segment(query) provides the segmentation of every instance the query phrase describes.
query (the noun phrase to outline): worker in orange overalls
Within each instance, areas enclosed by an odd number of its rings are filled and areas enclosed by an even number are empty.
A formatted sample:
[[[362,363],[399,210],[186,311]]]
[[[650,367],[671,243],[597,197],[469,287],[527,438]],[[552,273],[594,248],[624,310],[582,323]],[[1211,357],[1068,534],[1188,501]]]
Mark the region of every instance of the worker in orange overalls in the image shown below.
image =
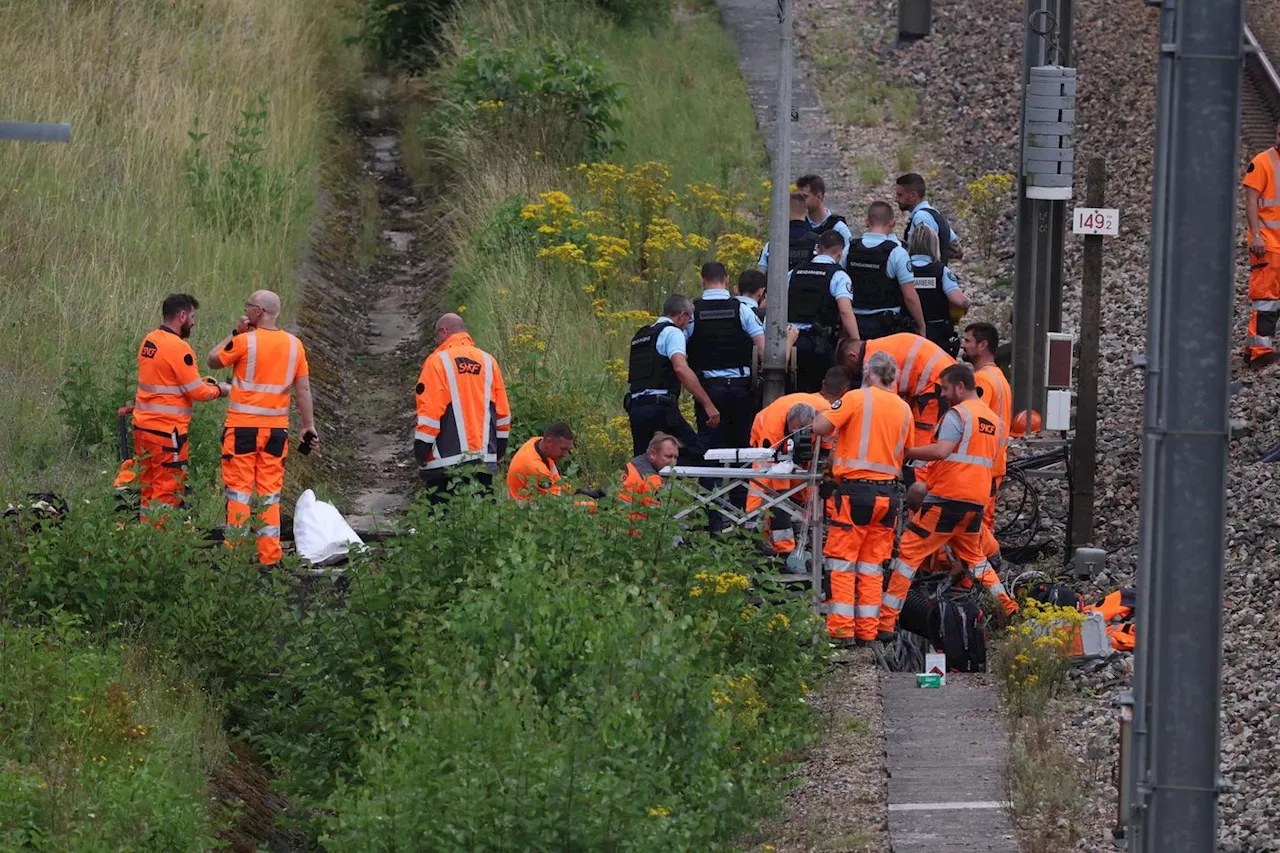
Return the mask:
[[[851,388],[851,377],[847,370],[839,366],[829,368],[824,376],[818,393],[799,392],[782,396],[764,408],[755,416],[751,430],[750,445],[757,448],[774,447],[793,431],[810,423],[788,424],[789,414],[797,404],[808,404],[817,413],[824,412]],[[795,547],[795,538],[792,516],[784,510],[773,507],[766,519],[766,535],[775,554],[784,555],[791,554]],[[788,480],[751,480],[746,507],[748,512],[754,512],[764,501],[763,487],[779,492],[788,490],[794,483]],[[803,504],[807,496],[802,490],[793,497],[794,502]],[[773,462],[757,463],[756,467],[770,467]]]
[[[623,474],[622,487],[617,497],[629,507],[629,518],[634,522],[648,518],[645,510],[661,505],[661,500],[656,496],[663,486],[662,470],[676,463],[680,450],[680,443],[674,436],[658,431],[651,437],[645,453],[638,455],[628,462]],[[629,532],[634,536],[640,535],[640,531],[633,528]]]
[[[1012,417],[1012,390],[1001,369],[995,364],[994,353],[999,345],[998,333],[993,325],[986,323],[973,323],[965,328],[962,344],[965,359],[974,369],[976,389],[982,402],[996,414],[1000,421],[1000,444],[991,473],[991,493],[984,512],[983,537],[983,550],[989,560],[999,561],[999,545],[994,534],[995,513],[999,490],[1007,470],[1007,453],[1010,440]]]
[[[194,403],[215,400],[230,393],[230,386],[201,379],[193,350],[187,341],[196,323],[199,304],[195,297],[185,294],[171,294],[162,302],[162,326],[144,336],[137,355],[138,377],[132,417],[133,427],[134,460],[124,460],[116,479],[117,492],[128,488],[136,476],[141,489],[140,516],[143,521],[158,524],[159,518],[148,515],[148,509],[161,505],[180,509],[184,503],[186,471],[189,454],[188,431]]]
[[[304,452],[319,446],[305,349],[298,337],[276,327],[282,304],[276,293],[261,289],[251,294],[234,331],[209,353],[208,363],[211,368],[231,367],[233,371],[227,417],[223,435],[222,464],[229,527],[242,527],[250,521],[253,492],[257,492],[259,527],[256,532],[259,561],[264,565],[274,565],[283,557],[280,542],[281,509],[280,504],[288,442],[291,391],[295,391],[301,418]]]
[[[531,438],[514,454],[508,468],[507,477],[508,495],[519,503],[526,503],[535,495],[558,495],[562,494],[561,477],[557,467],[557,462],[567,457],[574,447],[575,437],[568,424],[554,423],[547,426],[542,435]]]
[[[855,376],[862,375],[862,360],[877,352],[886,352],[893,357],[898,366],[897,392],[911,406],[915,427],[915,444],[921,446],[930,442],[947,406],[942,399],[940,377],[945,369],[956,364],[955,360],[939,346],[926,338],[912,333],[897,333],[868,341],[842,341],[838,351],[837,363],[849,370]]]
[[[1248,244],[1251,266],[1248,295],[1251,303],[1251,314],[1244,351],[1246,362],[1252,366],[1264,366],[1275,361],[1274,339],[1280,314],[1280,126],[1277,126],[1275,145],[1256,155],[1247,168],[1243,181],[1245,189]]]
[[[998,416],[977,398],[973,371],[969,365],[952,365],[940,376],[944,399],[950,406],[931,444],[907,450],[906,458],[930,462],[923,507],[912,513],[901,539],[899,551],[881,607],[880,628],[883,633],[893,631],[915,573],[925,560],[945,546],[1000,600],[1007,614],[1018,609],[983,553],[981,541],[982,519],[990,491],[991,470],[999,450],[1000,432]]]
[[[863,366],[863,387],[847,393],[814,421],[814,435],[837,435],[830,467],[836,481],[835,493],[826,499],[827,534],[824,548],[825,566],[829,584],[827,624],[830,637],[837,639],[855,638],[859,644],[885,638],[879,634],[884,565],[892,556],[895,530],[901,507],[901,477],[905,454],[913,445],[915,432],[910,408],[896,393],[898,366],[890,354],[881,351],[867,357]]]
[[[468,479],[476,481],[488,492],[500,460],[505,456],[511,423],[511,414],[502,373],[495,357],[477,348],[459,314],[447,313],[440,317],[435,326],[436,349],[424,360],[415,392],[417,414],[414,451],[431,503],[440,503],[448,499],[448,491]]]

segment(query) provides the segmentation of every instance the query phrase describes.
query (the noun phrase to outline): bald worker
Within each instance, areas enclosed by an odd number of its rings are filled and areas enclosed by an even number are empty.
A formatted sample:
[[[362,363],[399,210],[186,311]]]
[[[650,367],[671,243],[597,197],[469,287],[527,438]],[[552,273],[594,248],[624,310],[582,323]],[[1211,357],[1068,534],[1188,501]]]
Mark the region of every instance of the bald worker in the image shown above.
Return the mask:
[[[260,564],[273,565],[281,559],[280,530],[280,501],[287,453],[291,391],[295,390],[301,418],[304,452],[318,446],[306,353],[299,338],[277,327],[281,306],[278,295],[266,289],[252,292],[234,331],[211,350],[206,361],[211,369],[233,368],[233,375],[222,449],[222,466],[229,527],[242,527],[250,520],[252,495],[256,490],[260,526],[257,531],[257,547]]]
[[[455,481],[471,479],[490,490],[499,462],[505,455],[511,424],[511,413],[502,373],[495,358],[475,345],[460,315],[446,312],[435,325],[436,348],[424,361],[415,391],[417,416],[413,450],[432,503],[444,502]]]

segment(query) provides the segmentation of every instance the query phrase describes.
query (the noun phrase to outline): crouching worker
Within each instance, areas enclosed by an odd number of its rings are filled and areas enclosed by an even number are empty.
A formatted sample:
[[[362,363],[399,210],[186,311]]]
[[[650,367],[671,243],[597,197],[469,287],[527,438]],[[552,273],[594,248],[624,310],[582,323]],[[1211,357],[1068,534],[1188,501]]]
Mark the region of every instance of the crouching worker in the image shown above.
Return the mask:
[[[532,438],[525,442],[513,457],[508,469],[507,480],[509,496],[518,503],[524,505],[537,495],[559,495],[571,493],[571,486],[563,481],[557,466],[558,462],[568,457],[574,447],[576,439],[570,426],[564,423],[549,424],[541,436]],[[579,490],[572,493],[598,499],[604,494],[597,490]],[[574,500],[575,506],[583,506],[594,512],[595,503],[591,500]]]
[[[981,547],[983,516],[990,492],[991,470],[1000,448],[1000,419],[977,398],[973,370],[967,365],[952,365],[941,373],[942,397],[951,407],[944,417],[931,444],[906,450],[906,459],[928,462],[928,493],[919,509],[910,515],[881,607],[880,631],[893,632],[913,578],[923,562],[947,545],[956,558],[999,599],[1007,614],[1019,609],[1015,601],[1008,595]]]
[[[676,463],[680,450],[680,443],[674,436],[661,432],[656,432],[649,441],[646,451],[628,462],[623,475],[622,487],[618,494],[619,499],[630,507],[629,518],[633,521],[641,521],[647,518],[645,510],[662,505],[657,495],[663,485],[662,470]],[[638,537],[641,532],[632,527],[630,534]]]
[[[896,394],[897,364],[887,352],[877,352],[867,357],[863,365],[863,386],[844,395],[814,421],[813,429],[816,436],[837,433],[831,468],[835,480],[833,493],[826,497],[827,532],[824,549],[827,585],[828,631],[833,640],[853,638],[861,644],[881,638],[879,634],[884,565],[892,556],[895,529],[901,506],[901,472],[905,455],[914,440],[911,408]]]

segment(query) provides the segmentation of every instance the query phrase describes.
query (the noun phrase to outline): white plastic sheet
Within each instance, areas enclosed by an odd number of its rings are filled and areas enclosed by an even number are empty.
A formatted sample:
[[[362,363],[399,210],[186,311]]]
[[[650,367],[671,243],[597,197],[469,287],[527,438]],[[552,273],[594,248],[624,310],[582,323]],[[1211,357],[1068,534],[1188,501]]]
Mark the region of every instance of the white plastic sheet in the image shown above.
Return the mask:
[[[365,548],[364,543],[333,504],[318,500],[312,490],[308,489],[301,494],[295,507],[294,520],[295,545],[299,554],[310,563],[317,565],[329,565],[344,561],[353,545],[358,551]]]

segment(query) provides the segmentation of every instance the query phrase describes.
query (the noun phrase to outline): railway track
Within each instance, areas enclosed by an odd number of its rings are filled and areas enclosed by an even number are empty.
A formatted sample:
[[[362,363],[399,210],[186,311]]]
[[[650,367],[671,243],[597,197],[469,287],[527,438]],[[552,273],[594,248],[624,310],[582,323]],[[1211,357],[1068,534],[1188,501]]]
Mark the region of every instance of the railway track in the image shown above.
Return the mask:
[[[1250,155],[1274,144],[1276,127],[1280,119],[1280,75],[1269,57],[1280,61],[1280,20],[1254,0],[1248,11],[1245,38],[1250,50],[1247,57],[1242,106],[1242,130],[1244,149]],[[1272,4],[1276,0],[1263,0]]]

